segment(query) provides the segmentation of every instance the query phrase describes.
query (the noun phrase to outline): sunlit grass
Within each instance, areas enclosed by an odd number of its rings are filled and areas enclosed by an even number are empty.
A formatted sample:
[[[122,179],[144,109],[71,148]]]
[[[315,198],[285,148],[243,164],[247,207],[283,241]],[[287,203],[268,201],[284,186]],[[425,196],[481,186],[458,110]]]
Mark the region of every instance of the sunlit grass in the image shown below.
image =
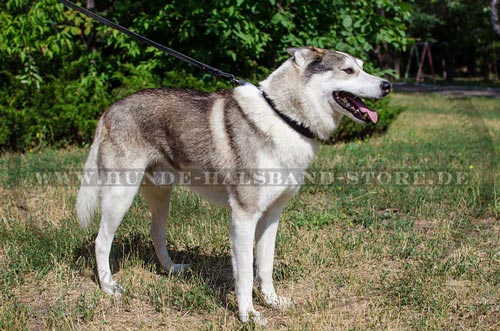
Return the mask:
[[[491,99],[453,100],[437,96],[395,95],[392,101],[407,108],[383,136],[348,143],[322,147],[311,169],[317,171],[328,171],[341,177],[349,173],[358,175],[358,181],[337,178],[328,185],[306,185],[285,210],[280,227],[275,268],[278,292],[292,297],[297,307],[287,312],[275,311],[261,306],[262,302],[257,296],[257,306],[270,320],[269,329],[309,330],[454,329],[488,330],[500,327],[500,290],[499,199],[497,156],[499,152],[500,101]],[[149,213],[143,199],[139,196],[123,222],[114,241],[112,259],[115,276],[127,290],[121,299],[110,298],[99,291],[96,279],[93,244],[98,224],[87,230],[79,229],[73,208],[78,186],[39,186],[34,178],[36,172],[81,169],[87,150],[73,149],[61,151],[45,150],[24,155],[7,154],[0,158],[0,275],[0,329],[11,330],[34,329],[78,330],[109,329],[224,330],[253,329],[238,322],[232,281],[228,231],[228,212],[212,206],[184,188],[177,188],[173,194],[167,241],[175,261],[192,263],[192,271],[182,277],[165,274],[157,265],[149,233]],[[428,179],[440,172],[465,173],[466,180],[456,185],[429,184]],[[407,182],[363,180],[361,172],[386,173],[392,177],[398,172],[411,174]],[[476,119],[457,110],[471,105],[475,108]],[[411,175],[424,173],[416,181]]]

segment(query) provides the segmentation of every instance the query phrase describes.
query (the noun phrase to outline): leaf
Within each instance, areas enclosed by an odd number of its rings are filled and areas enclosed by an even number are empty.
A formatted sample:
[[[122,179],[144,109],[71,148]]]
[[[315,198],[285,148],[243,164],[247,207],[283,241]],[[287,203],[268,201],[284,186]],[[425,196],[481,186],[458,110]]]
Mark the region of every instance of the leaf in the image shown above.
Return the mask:
[[[76,35],[80,35],[82,32],[80,28],[71,26],[70,28],[69,26],[69,30],[71,34]]]
[[[54,43],[54,44],[51,45],[51,47],[52,51],[56,54],[59,54],[60,53],[60,49],[58,45]]]
[[[346,15],[348,16],[345,16],[342,22],[342,24],[346,29],[351,28],[353,21],[351,17],[352,16]]]

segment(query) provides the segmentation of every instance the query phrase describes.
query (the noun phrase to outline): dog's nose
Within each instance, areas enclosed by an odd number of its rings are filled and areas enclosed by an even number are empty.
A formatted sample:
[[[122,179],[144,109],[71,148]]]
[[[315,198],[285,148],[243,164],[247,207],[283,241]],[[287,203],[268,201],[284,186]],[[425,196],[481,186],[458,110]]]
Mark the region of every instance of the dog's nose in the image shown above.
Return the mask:
[[[382,91],[383,91],[384,95],[386,95],[390,93],[392,86],[390,82],[388,81],[383,81],[380,86]]]

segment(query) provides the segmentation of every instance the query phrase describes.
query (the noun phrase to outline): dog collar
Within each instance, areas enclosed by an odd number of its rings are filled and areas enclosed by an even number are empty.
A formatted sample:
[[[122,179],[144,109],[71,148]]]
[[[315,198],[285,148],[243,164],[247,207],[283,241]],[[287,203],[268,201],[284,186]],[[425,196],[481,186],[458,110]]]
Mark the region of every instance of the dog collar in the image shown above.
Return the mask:
[[[285,121],[289,126],[297,132],[306,137],[312,139],[316,137],[316,136],[310,129],[306,127],[302,124],[291,118],[278,110],[273,100],[268,96],[266,92],[259,88],[261,92],[263,97],[269,105],[279,117]]]

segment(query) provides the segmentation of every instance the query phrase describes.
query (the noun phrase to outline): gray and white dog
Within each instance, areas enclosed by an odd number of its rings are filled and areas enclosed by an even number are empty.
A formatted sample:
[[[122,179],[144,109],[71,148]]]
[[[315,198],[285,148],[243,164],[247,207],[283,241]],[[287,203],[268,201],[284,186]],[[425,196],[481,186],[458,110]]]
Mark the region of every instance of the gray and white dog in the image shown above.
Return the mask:
[[[83,173],[97,170],[100,176],[110,170],[134,169],[146,174],[167,169],[173,173],[187,170],[201,173],[208,170],[214,172],[230,169],[242,172],[258,169],[306,170],[314,156],[320,140],[328,139],[344,115],[360,123],[377,122],[377,113],[366,106],[360,98],[382,98],[390,92],[391,84],[387,81],[364,72],[362,61],[344,53],[310,47],[288,49],[291,58],[286,61],[257,87],[251,84],[213,93],[167,89],[151,89],[140,91],[117,102],[107,109],[100,119]],[[260,324],[265,324],[267,320],[254,309],[252,297],[254,279],[253,262],[253,246],[256,241],[255,259],[256,273],[265,302],[275,308],[285,308],[293,304],[290,299],[276,294],[272,279],[275,244],[280,214],[287,203],[297,192],[300,185],[231,185],[195,186],[191,187],[212,202],[231,209],[231,250],[234,280],[240,320],[245,321],[251,319]],[[167,251],[165,225],[169,209],[171,186],[143,185],[142,178],[137,185],[90,185],[82,183],[77,200],[77,212],[81,225],[85,227],[89,225],[98,206],[101,208],[101,222],[95,245],[99,279],[102,290],[110,294],[118,294],[121,287],[113,280],[109,263],[109,255],[114,235],[140,187],[152,212],[151,234],[157,256],[162,267],[171,272],[182,272],[188,265],[173,264]]]

